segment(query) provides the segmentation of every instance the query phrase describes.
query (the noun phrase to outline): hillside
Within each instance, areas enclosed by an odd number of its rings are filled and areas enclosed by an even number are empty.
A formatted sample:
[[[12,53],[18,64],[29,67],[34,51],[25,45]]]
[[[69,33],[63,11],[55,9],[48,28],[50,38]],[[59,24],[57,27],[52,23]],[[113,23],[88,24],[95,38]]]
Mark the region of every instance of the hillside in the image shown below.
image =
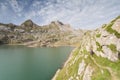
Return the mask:
[[[93,30],[85,32],[81,40],[80,41],[79,47],[76,48],[72,51],[70,56],[69,57],[69,58],[61,69],[58,70],[52,80],[120,80],[120,16],[117,17],[117,18],[113,20],[108,24],[104,24],[102,27],[95,30]]]
[[[71,53],[71,54],[66,62],[62,68],[58,70],[52,80],[120,80],[120,16],[118,16],[118,17],[107,24],[105,24],[101,27],[95,30],[76,30],[72,28],[69,24],[63,24],[62,22],[58,21],[54,21],[47,25],[40,26],[36,24],[31,20],[27,20],[20,25],[16,25],[11,23],[10,24],[6,24],[0,23],[0,45],[6,44],[15,45],[25,45],[31,47],[48,47],[67,46],[76,46],[76,47]]]
[[[5,24],[1,23],[0,26],[0,44],[6,44],[25,45],[32,47],[47,47],[60,46],[64,46],[69,45],[76,46],[79,42],[80,39],[83,34],[83,31],[81,30],[76,30],[71,27],[67,24],[63,24],[62,22],[58,21],[54,21],[47,25],[41,26],[40,26],[36,24],[31,20],[27,20],[20,25],[15,25],[11,23],[9,24]]]

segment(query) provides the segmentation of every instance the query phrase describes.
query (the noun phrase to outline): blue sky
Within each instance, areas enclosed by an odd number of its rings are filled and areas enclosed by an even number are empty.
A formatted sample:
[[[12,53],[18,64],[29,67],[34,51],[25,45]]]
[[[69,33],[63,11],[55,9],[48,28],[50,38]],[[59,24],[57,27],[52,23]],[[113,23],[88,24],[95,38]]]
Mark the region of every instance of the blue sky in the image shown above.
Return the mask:
[[[48,24],[52,21],[54,21],[58,20],[64,23],[70,24],[71,26],[75,28],[90,29],[96,28],[101,26],[102,24],[107,23],[113,19],[117,16],[120,15],[120,0],[0,0],[0,22],[5,23],[11,23],[20,24],[26,20],[28,19],[32,19],[33,21],[34,22],[40,25]]]

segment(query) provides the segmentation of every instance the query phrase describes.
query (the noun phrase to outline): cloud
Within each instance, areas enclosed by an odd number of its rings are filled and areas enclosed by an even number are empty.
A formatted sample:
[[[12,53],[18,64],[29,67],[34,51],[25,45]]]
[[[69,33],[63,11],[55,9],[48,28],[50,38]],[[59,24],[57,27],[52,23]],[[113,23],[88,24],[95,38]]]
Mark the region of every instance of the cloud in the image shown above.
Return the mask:
[[[36,7],[36,10],[31,11],[29,15],[32,17],[30,18],[37,16],[41,16],[44,21],[43,20],[42,24],[47,24],[54,20],[60,20],[64,22],[65,23],[73,24],[72,25],[73,27],[84,28],[92,28],[96,26],[99,26],[106,22],[117,15],[120,13],[120,11],[116,10],[118,11],[112,11],[117,9],[120,8],[120,5],[115,5],[119,3],[120,3],[120,1],[111,1],[111,2],[108,0],[103,0],[99,1],[93,0],[89,1],[89,0],[61,0],[63,1],[59,0],[52,0],[47,2],[46,2],[45,6],[41,8],[38,8],[37,6],[42,4],[42,2],[37,2],[39,1],[34,2],[34,10]],[[112,15],[113,17],[111,17]],[[96,22],[97,21],[99,22]]]
[[[17,0],[8,0],[9,3],[14,11],[14,12],[18,14],[18,16],[21,16],[20,12],[23,10],[23,6],[19,5]]]
[[[37,14],[41,15],[42,15],[42,16],[44,19],[45,24],[51,21],[56,20],[61,20],[65,21],[71,18],[71,16],[76,15],[76,11],[77,12],[81,9],[77,8],[76,10],[74,6],[76,6],[71,4],[73,4],[73,1],[73,0],[72,1],[72,2],[67,3],[69,2],[67,0],[63,2],[62,0],[62,2],[59,0],[56,1],[59,3],[55,3],[55,4],[51,2],[47,2],[45,5],[47,6],[43,6],[45,7],[35,12],[37,13],[36,15],[39,15]],[[78,2],[74,3],[77,4],[78,7]],[[35,16],[34,14],[30,14],[30,15],[34,15]],[[65,4],[66,3],[68,4]]]
[[[30,1],[32,0],[26,0],[24,3],[24,0],[16,1],[18,0],[7,0],[15,13],[15,16],[17,13],[17,16],[21,19],[19,20],[32,19],[37,23],[41,25],[50,23],[51,21],[58,20],[62,21],[62,22],[71,24],[73,27],[78,28],[84,28],[89,29],[98,27],[104,23],[106,23],[110,21],[112,19],[119,15],[120,15],[120,1],[118,0],[111,0],[113,1],[105,0],[36,0]],[[5,8],[5,6],[2,7]],[[16,18],[17,20],[17,17]],[[15,21],[16,23],[16,20]]]
[[[41,1],[33,1],[32,7],[36,8],[37,7],[41,7],[42,3]]]
[[[4,11],[8,8],[7,7],[5,3],[0,3],[0,7],[2,11]]]

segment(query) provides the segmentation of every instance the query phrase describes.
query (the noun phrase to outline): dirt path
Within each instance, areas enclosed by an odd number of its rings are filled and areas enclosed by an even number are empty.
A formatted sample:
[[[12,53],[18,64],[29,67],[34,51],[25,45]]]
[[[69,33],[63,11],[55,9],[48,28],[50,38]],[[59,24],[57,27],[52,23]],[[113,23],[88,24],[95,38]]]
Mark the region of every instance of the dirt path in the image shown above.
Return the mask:
[[[116,74],[112,69],[108,67],[102,66],[96,62],[94,58],[92,56],[91,58],[96,65],[100,68],[106,69],[110,72],[112,79],[113,80],[119,80],[117,76],[116,75]]]

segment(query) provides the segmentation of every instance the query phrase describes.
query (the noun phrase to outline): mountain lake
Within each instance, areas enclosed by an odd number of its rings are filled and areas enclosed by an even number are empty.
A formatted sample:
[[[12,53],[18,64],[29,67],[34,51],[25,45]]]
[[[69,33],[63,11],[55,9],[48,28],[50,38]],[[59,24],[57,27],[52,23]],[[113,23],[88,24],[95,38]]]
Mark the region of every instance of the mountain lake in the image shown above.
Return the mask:
[[[6,45],[1,45],[0,48],[0,80],[51,80],[54,75],[58,69],[62,67],[64,63],[67,59],[70,54],[70,52],[74,49],[71,47],[64,47],[48,48],[34,48],[22,46]]]

